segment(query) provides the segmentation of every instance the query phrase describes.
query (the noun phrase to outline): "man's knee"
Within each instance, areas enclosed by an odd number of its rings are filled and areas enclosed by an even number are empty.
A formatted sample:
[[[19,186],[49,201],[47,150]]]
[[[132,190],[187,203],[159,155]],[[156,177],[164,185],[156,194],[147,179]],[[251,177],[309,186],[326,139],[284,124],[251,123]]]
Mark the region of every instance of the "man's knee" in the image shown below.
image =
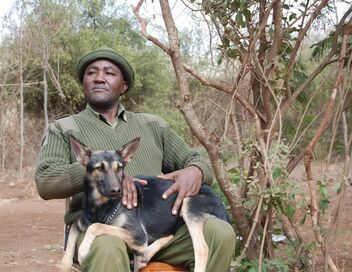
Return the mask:
[[[95,238],[92,244],[91,251],[100,254],[104,254],[102,255],[107,256],[109,255],[113,257],[124,256],[127,252],[127,248],[126,244],[122,240],[117,237],[109,235],[102,235]]]
[[[236,239],[235,240],[236,236],[233,228],[229,223],[219,219],[213,218],[209,218],[205,223],[203,232],[206,240],[208,244],[211,243],[216,244],[221,247],[222,246],[229,246],[234,248]]]
[[[81,270],[85,272],[98,271],[110,272],[117,271],[129,271],[129,264],[130,262],[127,250],[126,244],[120,239],[114,236],[106,235],[102,235],[95,238],[93,242],[90,250],[88,255],[81,265]]]

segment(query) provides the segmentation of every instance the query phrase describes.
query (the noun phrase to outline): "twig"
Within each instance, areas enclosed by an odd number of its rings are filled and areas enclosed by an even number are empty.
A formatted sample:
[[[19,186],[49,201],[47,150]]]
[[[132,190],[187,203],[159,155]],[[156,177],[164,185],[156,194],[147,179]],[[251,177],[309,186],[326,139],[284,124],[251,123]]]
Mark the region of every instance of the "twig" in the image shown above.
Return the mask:
[[[253,223],[251,227],[250,232],[247,239],[243,249],[239,257],[236,258],[236,262],[235,266],[237,267],[239,266],[241,261],[244,257],[245,256],[251,242],[254,232],[255,229],[258,223],[258,219],[260,214],[263,202],[264,197],[262,192],[259,197],[258,204],[256,208],[256,212],[254,218]]]
[[[326,251],[326,247],[325,242],[320,232],[320,227],[318,223],[319,217],[318,211],[319,212],[316,195],[316,190],[311,167],[312,152],[314,147],[327,127],[335,102],[337,93],[343,80],[343,76],[344,60],[346,52],[347,35],[345,33],[342,39],[340,57],[337,75],[330,99],[328,103],[322,119],[316,133],[307,147],[305,151],[305,156],[304,165],[305,165],[311,201],[310,206],[311,215],[313,226],[313,230],[317,241],[321,246],[322,251],[325,256],[330,269],[333,271],[338,271],[336,266],[331,258],[329,253]]]
[[[147,26],[148,22],[143,18],[141,16],[139,12],[144,0],[140,0],[135,7],[132,4],[132,8],[135,15],[141,27],[141,31],[140,31],[143,37],[157,45],[160,48],[165,52],[168,54],[170,54],[169,48],[158,39],[153,36],[149,35],[147,31]]]
[[[313,22],[317,17],[320,13],[323,8],[327,5],[328,1],[329,0],[323,0],[321,2],[317,8],[315,8],[313,13],[304,27],[301,28],[298,35],[297,40],[290,56],[290,59],[288,64],[287,73],[285,79],[285,84],[287,91],[288,95],[290,92],[289,88],[290,90],[289,83],[291,78],[292,70],[293,67],[295,63],[297,55],[297,53],[306,34],[310,28]]]
[[[256,115],[255,119],[256,129],[256,137],[259,144],[261,155],[264,156],[264,161],[263,165],[264,169],[262,167],[258,167],[258,175],[261,182],[261,193],[260,193],[258,202],[253,222],[250,231],[243,249],[240,255],[236,260],[236,266],[238,266],[245,255],[247,250],[248,250],[250,244],[255,230],[259,221],[260,213],[262,208],[264,196],[264,191],[266,187],[269,180],[269,176],[266,170],[267,162],[267,153],[265,149],[265,146],[263,136],[261,133],[260,124],[259,118]]]
[[[262,270],[263,255],[264,249],[265,241],[269,219],[270,216],[268,215],[271,213],[271,209],[269,209],[268,214],[266,216],[264,227],[262,235],[262,239],[261,244],[259,258],[258,263],[258,272],[261,272]]]

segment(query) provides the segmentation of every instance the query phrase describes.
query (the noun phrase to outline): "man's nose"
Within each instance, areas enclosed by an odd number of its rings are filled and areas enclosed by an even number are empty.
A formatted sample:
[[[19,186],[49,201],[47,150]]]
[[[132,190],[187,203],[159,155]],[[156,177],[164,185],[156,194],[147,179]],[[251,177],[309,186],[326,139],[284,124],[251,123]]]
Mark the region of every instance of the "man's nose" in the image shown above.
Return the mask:
[[[97,82],[105,82],[105,76],[103,71],[98,71],[95,76],[94,81]]]

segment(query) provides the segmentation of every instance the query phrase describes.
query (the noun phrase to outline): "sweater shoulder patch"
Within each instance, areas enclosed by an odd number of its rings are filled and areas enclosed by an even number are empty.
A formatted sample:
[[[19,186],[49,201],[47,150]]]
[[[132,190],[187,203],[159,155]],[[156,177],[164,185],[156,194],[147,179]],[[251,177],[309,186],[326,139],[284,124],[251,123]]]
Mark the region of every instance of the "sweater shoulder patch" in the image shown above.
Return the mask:
[[[137,113],[132,113],[140,122],[145,124],[152,123],[158,123],[160,127],[162,127],[164,128],[168,126],[167,122],[162,118],[156,115],[152,114],[145,113],[141,113],[135,112]]]
[[[71,116],[65,116],[60,118],[55,120],[55,121],[61,129],[62,133],[66,134],[68,131],[77,132],[79,131],[79,129],[73,117]]]

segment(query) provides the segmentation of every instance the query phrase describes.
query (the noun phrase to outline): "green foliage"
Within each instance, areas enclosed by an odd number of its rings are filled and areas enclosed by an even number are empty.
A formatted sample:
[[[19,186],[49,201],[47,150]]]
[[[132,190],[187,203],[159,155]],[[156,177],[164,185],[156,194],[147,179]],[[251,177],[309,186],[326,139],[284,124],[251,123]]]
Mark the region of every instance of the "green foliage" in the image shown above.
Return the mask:
[[[232,146],[233,144],[232,140],[228,138],[225,138],[221,143],[220,150],[220,154],[222,159],[226,164],[230,160],[232,159],[234,154]]]
[[[297,209],[296,196],[299,191],[287,178],[286,165],[287,160],[290,150],[283,142],[275,142],[277,143],[272,145],[268,153],[268,159],[272,168],[268,169],[271,174],[271,186],[263,188],[259,183],[259,179],[256,177],[251,177],[251,179],[247,181],[248,185],[248,190],[244,205],[249,212],[252,212],[256,206],[261,195],[263,196],[263,210],[267,211],[270,206],[278,209],[289,218],[292,218],[295,214]],[[257,148],[255,144],[250,143],[246,145],[246,152],[253,153],[253,148]],[[258,163],[257,167],[262,166]]]
[[[285,256],[286,264],[294,269],[299,269],[299,271],[304,270],[304,269],[311,261],[308,255],[306,254],[302,254],[302,252],[307,252],[310,251],[314,250],[315,246],[315,242],[308,242],[296,240],[294,241],[290,241],[288,240],[284,245],[280,245],[278,246],[280,251],[280,256]],[[301,252],[298,256],[297,252]],[[303,251],[302,250],[303,247]]]
[[[291,86],[292,90],[296,90],[298,87],[302,85],[307,78],[307,74],[308,72],[304,63],[303,65],[303,59],[302,62],[297,63],[295,66],[296,69],[293,70],[292,79],[290,83],[290,88]],[[303,104],[306,104],[308,100],[307,97],[306,93],[301,93],[297,99],[297,100]]]
[[[322,58],[327,51],[331,48],[333,40],[334,32],[331,32],[329,36],[324,39],[321,40],[311,46],[312,49],[313,47],[313,51],[311,54],[311,59],[315,61],[317,61]]]
[[[327,189],[327,187],[326,183],[322,181],[318,181],[317,183],[318,185],[319,197],[320,195],[319,204],[319,208],[324,214],[327,209],[328,209],[330,201],[329,200]]]
[[[333,149],[339,157],[340,155],[342,158],[345,152],[345,147],[343,143],[338,140],[340,139],[338,139],[334,142],[333,147]]]
[[[289,267],[284,260],[279,259],[275,258],[277,259],[264,259],[262,263],[262,267],[261,271],[263,272],[268,271],[276,271],[285,272],[289,271]],[[258,260],[253,260],[243,259],[240,266],[237,271],[242,272],[259,272],[258,267],[259,265]]]
[[[240,171],[239,173],[238,169],[234,168],[228,171],[229,179],[232,184],[238,184],[238,183],[240,180]]]
[[[50,54],[49,62],[50,66],[56,74],[65,98],[64,101],[60,96],[48,73],[48,110],[53,115],[59,115],[81,111],[85,106],[83,93],[75,74],[75,64],[79,57],[85,53],[100,46],[108,46],[120,52],[132,65],[136,73],[136,81],[133,89],[129,91],[122,101],[130,110],[143,110],[160,115],[166,119],[176,131],[186,138],[189,143],[193,142],[189,129],[181,114],[174,108],[173,90],[175,90],[175,80],[166,58],[157,48],[146,44],[145,40],[140,34],[130,17],[131,12],[125,6],[117,5],[116,1],[108,0],[60,1],[50,0],[34,0],[23,19],[26,31],[25,62],[31,64],[24,67],[25,82],[41,82],[43,78],[42,55],[43,50],[39,50],[44,42],[41,33],[45,33],[45,38]],[[25,100],[27,112],[37,114],[43,110],[43,87],[41,83],[37,85],[29,85],[25,90]],[[5,39],[1,46],[17,47],[16,39]],[[15,83],[16,78],[9,78],[7,83]],[[16,63],[13,67],[15,71],[19,70]]]
[[[334,183],[333,188],[334,192],[339,195],[341,192],[343,181],[338,181]]]

